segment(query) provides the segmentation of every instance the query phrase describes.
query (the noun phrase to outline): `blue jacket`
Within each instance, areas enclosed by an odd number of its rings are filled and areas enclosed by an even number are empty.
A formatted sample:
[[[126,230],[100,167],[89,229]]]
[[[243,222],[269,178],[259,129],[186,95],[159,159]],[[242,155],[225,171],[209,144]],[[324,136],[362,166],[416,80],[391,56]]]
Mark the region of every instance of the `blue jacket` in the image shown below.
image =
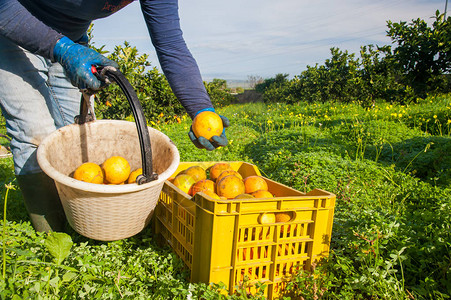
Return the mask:
[[[92,20],[107,17],[134,1],[131,0],[0,0],[0,34],[22,47],[46,58],[53,60],[53,49],[56,43],[62,36],[66,36],[74,41],[80,40],[85,34]],[[191,117],[201,109],[213,107],[203,84],[197,64],[190,52],[183,38],[178,15],[178,0],[140,0],[143,15],[153,44],[156,50],[161,67],[170,84],[173,91]]]

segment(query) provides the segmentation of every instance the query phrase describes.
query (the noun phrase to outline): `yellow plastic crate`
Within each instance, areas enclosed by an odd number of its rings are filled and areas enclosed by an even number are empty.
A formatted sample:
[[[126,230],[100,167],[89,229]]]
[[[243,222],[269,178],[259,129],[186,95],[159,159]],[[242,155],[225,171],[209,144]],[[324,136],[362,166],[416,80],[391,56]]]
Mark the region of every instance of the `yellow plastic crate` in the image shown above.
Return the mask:
[[[247,274],[251,284],[248,291],[252,294],[255,290],[251,283],[263,282],[267,285],[265,296],[269,299],[277,299],[291,275],[299,268],[310,269],[312,263],[322,257],[328,256],[330,243],[336,195],[317,189],[306,194],[264,177],[267,182],[270,192],[276,196],[274,198],[258,199],[216,200],[202,193],[197,193],[193,198],[168,181],[165,182],[154,216],[154,229],[156,234],[161,234],[163,238],[181,258],[191,271],[191,282],[222,282],[227,285],[229,293],[233,293],[236,286],[241,284]],[[228,162],[237,171],[244,177],[261,174],[256,166],[245,162]],[[262,214],[287,212],[292,218],[287,222],[260,224]],[[173,176],[193,165],[199,165],[207,169],[217,162],[181,162]]]

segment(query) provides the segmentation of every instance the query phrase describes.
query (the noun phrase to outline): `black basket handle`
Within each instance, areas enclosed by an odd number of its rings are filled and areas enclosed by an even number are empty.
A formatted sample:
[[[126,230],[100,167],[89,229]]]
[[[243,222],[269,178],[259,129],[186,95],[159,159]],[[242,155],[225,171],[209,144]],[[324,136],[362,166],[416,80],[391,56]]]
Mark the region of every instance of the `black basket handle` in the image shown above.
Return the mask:
[[[152,155],[151,143],[146,121],[143,110],[135,91],[128,80],[120,71],[113,67],[94,67],[93,65],[92,70],[93,74],[100,80],[108,83],[113,82],[117,83],[125,95],[131,107],[137,128],[141,151],[142,165],[143,173],[136,178],[136,182],[138,185],[156,180],[159,175],[153,172]],[[83,92],[80,108],[80,115],[75,118],[76,123],[81,124],[94,120],[94,114],[89,101],[89,95],[94,94],[89,90]]]

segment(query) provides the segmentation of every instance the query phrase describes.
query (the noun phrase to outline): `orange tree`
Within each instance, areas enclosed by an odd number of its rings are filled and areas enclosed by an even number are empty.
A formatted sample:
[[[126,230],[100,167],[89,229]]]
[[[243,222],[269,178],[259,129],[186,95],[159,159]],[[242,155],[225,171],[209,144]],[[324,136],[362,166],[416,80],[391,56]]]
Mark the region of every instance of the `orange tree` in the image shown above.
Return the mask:
[[[156,67],[152,67],[147,54],[139,55],[136,47],[131,47],[128,42],[124,42],[124,46],[116,46],[114,52],[107,56],[119,64],[119,69],[126,77],[135,90],[142,106],[147,121],[159,119],[159,116],[167,118],[184,113],[184,109],[177,100],[163,74],[159,72]],[[131,108],[123,93],[118,85],[113,84],[96,94],[96,100],[97,104],[96,113],[100,118],[111,119],[126,119],[132,115]]]
[[[445,20],[444,15],[436,11],[435,20],[430,28],[424,20],[418,18],[410,23],[403,22],[395,23],[388,21],[388,29],[387,34],[396,45],[392,55],[395,59],[396,66],[400,70],[404,70],[405,74],[402,78],[404,83],[413,87],[417,95],[423,98],[430,92],[449,90],[450,86],[444,74],[449,74],[451,70],[451,16]]]
[[[135,90],[142,106],[145,117],[148,122],[155,121],[171,122],[178,119],[177,117],[186,113],[183,107],[174,95],[166,78],[156,67],[152,67],[147,54],[139,54],[138,49],[125,41],[123,45],[116,46],[113,52],[107,56],[108,58],[117,62],[120,70],[126,77]],[[96,103],[96,113],[97,117],[107,119],[129,119],[132,115],[132,111],[130,106],[119,86],[115,84],[111,84],[106,88],[97,93],[95,97]],[[217,107],[224,105],[230,104],[233,98],[228,88],[225,80],[215,79],[212,82],[204,84],[213,104]],[[92,48],[104,54],[104,46],[97,48],[91,45]]]
[[[451,17],[445,20],[444,16],[437,11],[431,28],[424,20],[418,19],[408,23],[404,22],[396,23],[389,21],[387,35],[393,40],[393,45],[379,46],[370,45],[361,47],[359,59],[355,55],[335,48],[331,48],[331,58],[326,60],[323,65],[307,66],[306,70],[291,80],[287,79],[287,74],[279,74],[274,78],[267,79],[262,83],[256,86],[256,90],[263,93],[263,99],[267,102],[284,102],[289,104],[301,101],[314,102],[349,102],[354,101],[366,106],[372,106],[379,98],[391,102],[408,103],[420,98],[424,98],[429,94],[448,93],[451,89],[450,73],[451,69]]]

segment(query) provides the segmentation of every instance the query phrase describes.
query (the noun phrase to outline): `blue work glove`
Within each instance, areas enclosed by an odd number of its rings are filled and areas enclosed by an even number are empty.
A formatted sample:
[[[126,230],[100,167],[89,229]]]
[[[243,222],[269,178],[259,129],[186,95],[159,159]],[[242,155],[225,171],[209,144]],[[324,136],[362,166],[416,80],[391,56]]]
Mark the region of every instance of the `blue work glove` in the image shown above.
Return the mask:
[[[225,128],[226,128],[230,125],[230,121],[224,116],[219,115],[222,120],[224,129],[223,130],[222,134],[219,136],[213,136],[210,141],[203,137],[201,137],[197,138],[194,133],[191,125],[190,129],[189,134],[188,132],[189,137],[195,146],[200,149],[205,149],[209,151],[211,151],[221,146],[225,146],[229,143],[225,134]],[[210,111],[215,112],[214,108],[207,108],[198,111],[195,116],[204,111]]]
[[[65,70],[68,77],[73,85],[82,90],[88,89],[92,91],[96,91],[108,84],[100,80],[92,73],[91,66],[110,66],[118,68],[117,63],[108,59],[94,50],[82,45],[75,43],[67,37],[62,37],[55,45],[53,52],[55,60],[61,64]]]

